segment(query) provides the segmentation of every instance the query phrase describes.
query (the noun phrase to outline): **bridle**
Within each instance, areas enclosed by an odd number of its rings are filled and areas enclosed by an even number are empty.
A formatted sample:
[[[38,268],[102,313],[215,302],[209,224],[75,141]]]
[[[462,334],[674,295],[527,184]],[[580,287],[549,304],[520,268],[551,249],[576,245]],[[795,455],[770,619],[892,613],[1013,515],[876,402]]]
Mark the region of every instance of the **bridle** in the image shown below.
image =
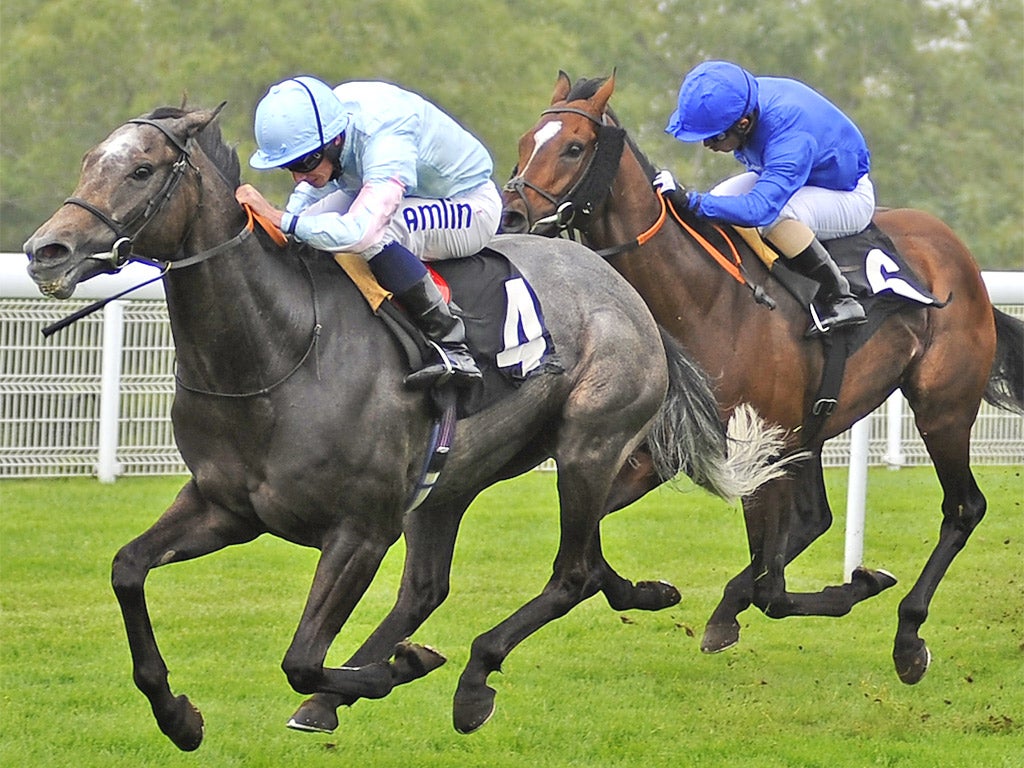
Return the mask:
[[[513,175],[503,187],[504,191],[517,193],[527,210],[528,221],[533,220],[533,213],[523,190],[530,189],[556,207],[555,213],[532,222],[530,232],[535,234],[538,228],[554,225],[558,233],[570,230],[579,230],[586,225],[586,220],[602,205],[608,194],[617,171],[625,143],[625,130],[618,126],[607,122],[604,114],[599,118],[579,108],[564,106],[548,108],[541,115],[570,113],[584,117],[597,126],[597,139],[594,151],[578,180],[566,191],[558,196],[533,184],[520,173],[518,168],[513,170]]]
[[[231,249],[251,236],[254,230],[254,212],[247,208],[248,220],[246,227],[230,240],[188,257],[170,260],[156,260],[133,253],[134,241],[147,225],[151,223],[172,197],[190,168],[200,177],[200,170],[192,163],[190,146],[193,138],[183,141],[159,121],[146,118],[130,119],[126,124],[150,125],[161,131],[179,151],[179,155],[162,187],[139,212],[125,222],[121,222],[89,201],[76,197],[68,197],[63,204],[82,208],[98,219],[114,232],[116,238],[109,252],[94,254],[88,258],[108,264],[111,272],[117,272],[130,262],[138,262],[159,268],[160,272],[154,277],[121,291],[113,296],[99,300],[42,330],[43,336],[48,336],[100,309],[107,304],[164,277],[169,271],[190,267]],[[261,226],[267,227],[266,222],[260,221]],[[201,196],[203,187],[199,184]]]
[[[136,118],[127,123],[150,125],[160,130],[179,150],[179,154],[166,181],[156,195],[150,199],[142,210],[125,222],[121,222],[89,202],[77,197],[68,198],[63,204],[81,207],[100,220],[114,232],[117,238],[110,252],[90,257],[109,262],[116,272],[130,261],[138,261],[162,268],[160,274],[140,284],[98,301],[43,329],[43,336],[49,336],[115,300],[143,286],[161,279],[171,270],[192,266],[233,248],[251,236],[256,225],[260,225],[280,248],[287,244],[287,238],[270,222],[257,214],[248,206],[243,206],[248,218],[246,226],[234,237],[209,249],[185,258],[168,261],[156,261],[132,253],[133,240],[151,222],[168,202],[190,167],[199,178],[202,172],[191,161],[191,137],[184,142],[158,121],[145,118]],[[283,376],[271,384],[252,391],[236,392],[213,391],[185,383],[177,369],[174,374],[177,386],[192,393],[209,396],[241,399],[267,395],[290,379],[316,352],[322,327],[315,281],[306,260],[299,258],[310,286],[313,311],[313,325],[308,345],[294,366]],[[317,378],[320,378],[319,361],[317,357]]]
[[[101,221],[114,232],[116,239],[109,253],[95,255],[91,258],[107,261],[116,272],[130,261],[137,260],[153,264],[152,260],[142,258],[132,253],[133,242],[170,200],[189,168],[198,173],[198,168],[191,162],[190,139],[184,142],[159,121],[145,118],[130,119],[126,124],[149,125],[158,129],[178,148],[179,155],[161,189],[133,216],[125,222],[121,222],[88,201],[78,197],[68,197],[63,205],[73,205],[84,209]]]

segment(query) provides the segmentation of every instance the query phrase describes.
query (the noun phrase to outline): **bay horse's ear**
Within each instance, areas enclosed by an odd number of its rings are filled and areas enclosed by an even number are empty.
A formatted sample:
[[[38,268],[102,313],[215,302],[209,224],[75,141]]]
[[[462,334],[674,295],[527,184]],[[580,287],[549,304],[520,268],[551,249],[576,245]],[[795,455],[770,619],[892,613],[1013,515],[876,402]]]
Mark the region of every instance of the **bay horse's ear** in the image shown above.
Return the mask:
[[[551,101],[552,105],[560,102],[565,101],[571,88],[571,82],[567,73],[560,69]]]
[[[597,91],[591,100],[592,104],[597,108],[594,110],[600,114],[604,113],[608,102],[614,90],[617,68],[615,68],[611,75]]]

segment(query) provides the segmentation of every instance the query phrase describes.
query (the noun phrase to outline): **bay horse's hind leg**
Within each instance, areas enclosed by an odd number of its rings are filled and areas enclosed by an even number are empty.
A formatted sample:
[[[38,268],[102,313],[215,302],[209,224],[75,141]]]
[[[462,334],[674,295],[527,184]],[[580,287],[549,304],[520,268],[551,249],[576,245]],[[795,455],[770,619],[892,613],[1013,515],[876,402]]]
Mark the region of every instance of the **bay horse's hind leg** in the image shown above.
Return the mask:
[[[950,564],[966,543],[972,532],[985,515],[987,503],[977,484],[969,466],[969,445],[970,425],[947,411],[942,418],[943,424],[937,424],[915,411],[918,426],[933,462],[943,491],[942,520],[938,541],[917,581],[901,602],[898,609],[898,625],[894,643],[893,656],[896,671],[901,681],[908,684],[916,684],[924,676],[930,661],[930,652],[918,633],[927,617],[931,599]]]
[[[786,592],[784,568],[830,527],[833,518],[825,490],[820,454],[796,466],[790,477],[782,478],[762,487],[754,498],[743,501],[751,552],[751,565],[729,582],[723,596],[708,622],[700,648],[706,653],[716,653],[737,643],[740,629],[737,615],[753,603],[771,618],[799,615],[841,616],[847,614],[855,604],[895,585],[896,579],[884,571],[858,568],[848,583],[805,594]]]
[[[396,603],[381,623],[347,662],[345,666],[360,666],[387,659],[397,650],[396,664],[405,663],[410,668],[409,675],[422,676],[441,666],[447,660],[441,654],[420,646],[417,654],[409,656],[402,641],[413,634],[448,596],[452,563],[458,528],[469,502],[451,506],[444,510],[418,509],[408,514],[404,526],[406,546],[405,562]],[[331,732],[338,727],[337,707],[354,704],[358,697],[318,693],[305,700],[289,721],[288,726],[297,730],[316,732]]]
[[[132,659],[134,682],[149,701],[158,726],[179,749],[187,752],[198,748],[203,738],[203,717],[185,695],[174,696],[168,685],[168,670],[158,648],[147,608],[144,586],[149,571],[160,566],[199,557],[230,545],[250,541],[262,532],[251,523],[227,512],[202,498],[194,484],[190,481],[179,493],[174,502],[152,527],[121,549],[114,558],[112,569],[112,585],[122,612]]]

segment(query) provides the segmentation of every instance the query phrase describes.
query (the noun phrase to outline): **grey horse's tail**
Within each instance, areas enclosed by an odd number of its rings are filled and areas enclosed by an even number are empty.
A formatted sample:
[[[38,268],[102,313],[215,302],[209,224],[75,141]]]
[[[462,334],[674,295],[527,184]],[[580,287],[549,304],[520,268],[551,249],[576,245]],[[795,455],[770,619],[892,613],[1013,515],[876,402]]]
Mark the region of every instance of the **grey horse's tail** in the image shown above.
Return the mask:
[[[1024,322],[993,307],[997,336],[996,354],[988,383],[983,396],[985,401],[997,407],[1024,415]]]
[[[803,458],[804,454],[790,455],[779,461],[784,449],[785,430],[764,421],[751,405],[744,403],[736,408],[726,427],[721,424],[717,403],[705,372],[690,359],[680,345],[662,329],[662,337],[668,360],[670,379],[668,393],[647,439],[658,475],[667,482],[683,472],[699,486],[730,502],[749,495],[764,483],[785,474],[790,463]]]

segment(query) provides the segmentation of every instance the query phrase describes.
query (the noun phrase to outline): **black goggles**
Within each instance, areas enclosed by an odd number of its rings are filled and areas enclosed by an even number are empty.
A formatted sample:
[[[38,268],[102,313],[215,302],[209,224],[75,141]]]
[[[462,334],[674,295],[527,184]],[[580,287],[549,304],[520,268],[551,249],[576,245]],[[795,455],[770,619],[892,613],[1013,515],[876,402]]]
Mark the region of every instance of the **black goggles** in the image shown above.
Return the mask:
[[[325,150],[322,146],[321,148],[298,158],[290,163],[287,164],[283,167],[289,172],[301,174],[309,173],[319,166],[323,159],[325,154]]]

